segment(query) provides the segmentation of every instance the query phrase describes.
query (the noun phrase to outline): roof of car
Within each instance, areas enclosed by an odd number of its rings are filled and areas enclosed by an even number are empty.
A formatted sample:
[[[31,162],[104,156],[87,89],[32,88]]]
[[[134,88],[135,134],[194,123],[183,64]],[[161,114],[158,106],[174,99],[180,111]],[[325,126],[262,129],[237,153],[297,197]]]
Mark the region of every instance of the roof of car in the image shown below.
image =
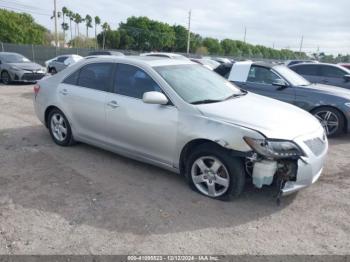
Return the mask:
[[[21,54],[13,52],[0,52],[0,56],[2,54],[14,54],[21,55]]]
[[[312,65],[314,66],[323,65],[338,67],[341,67],[337,64],[325,63],[299,63],[301,64],[296,64],[289,67],[295,67],[299,66]]]
[[[125,57],[119,56],[95,56],[97,57],[92,57],[88,60],[97,59],[110,60],[124,62],[133,62],[138,63],[145,64],[152,67],[160,66],[177,65],[191,64],[195,64],[195,63],[189,60],[185,60],[171,59],[161,57],[151,56],[123,56]]]

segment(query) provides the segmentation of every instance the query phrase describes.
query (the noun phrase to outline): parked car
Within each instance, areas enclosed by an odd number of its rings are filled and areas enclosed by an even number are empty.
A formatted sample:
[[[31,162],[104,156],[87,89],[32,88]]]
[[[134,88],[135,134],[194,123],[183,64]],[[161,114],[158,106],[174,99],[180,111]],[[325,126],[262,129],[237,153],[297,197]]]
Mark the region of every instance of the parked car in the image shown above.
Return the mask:
[[[45,62],[46,67],[48,72],[52,74],[56,74],[56,73],[61,71],[67,67],[83,59],[83,57],[76,55],[72,54],[74,55],[64,55],[58,56],[52,59]]]
[[[284,64],[289,67],[290,66],[303,63],[318,63],[318,61],[312,60],[287,60]]]
[[[322,124],[328,136],[336,136],[345,132],[350,132],[350,91],[338,87],[319,84],[312,84],[301,76],[297,74],[293,71],[282,65],[276,65],[265,63],[243,62],[238,62],[232,65],[230,73],[225,75],[228,79],[243,89],[262,95],[283,101],[297,106],[313,114]],[[280,114],[281,118],[286,116]],[[256,106],[259,107],[258,103]]]
[[[1,79],[4,84],[9,84],[13,82],[34,82],[44,77],[47,71],[40,65],[36,63],[32,62],[27,58],[20,54],[8,52],[0,52],[0,75]]]
[[[215,61],[210,59],[200,58],[191,58],[190,60],[193,62],[200,64],[206,67],[211,70],[213,70],[219,66],[221,64]]]
[[[174,59],[181,60],[185,60],[189,61],[190,60],[186,57],[180,54],[171,53],[157,52],[152,52],[150,53],[144,53],[139,55],[141,56],[145,56],[160,57]]]
[[[99,51],[93,51],[89,52],[88,56],[104,56],[108,55],[119,56],[124,56],[124,54],[120,52],[115,51],[101,50]]]
[[[350,70],[350,63],[339,63],[341,64],[337,64],[344,67]]]
[[[226,58],[218,57],[212,57],[209,59],[211,59],[221,64],[229,63],[233,63],[234,61],[230,59]]]
[[[323,128],[315,118],[306,112],[292,105],[251,93],[244,92],[215,73],[189,61],[173,59],[148,58],[138,57],[125,58],[107,57],[80,61],[60,73],[39,82],[34,88],[35,95],[34,102],[36,115],[48,129],[54,142],[61,146],[68,146],[77,141],[84,142],[185,175],[191,187],[206,196],[217,199],[226,199],[240,194],[244,188],[246,176],[244,162],[248,160],[253,167],[253,184],[260,188],[264,185],[270,185],[274,180],[279,181],[279,192],[285,195],[290,194],[314,183],[321,175],[328,147],[328,143]]]
[[[346,68],[339,65],[324,63],[311,64],[309,63],[302,64],[298,64],[292,66],[289,68],[301,75],[308,80],[313,83],[319,83],[323,84],[332,85],[345,88],[350,89],[350,70]]]

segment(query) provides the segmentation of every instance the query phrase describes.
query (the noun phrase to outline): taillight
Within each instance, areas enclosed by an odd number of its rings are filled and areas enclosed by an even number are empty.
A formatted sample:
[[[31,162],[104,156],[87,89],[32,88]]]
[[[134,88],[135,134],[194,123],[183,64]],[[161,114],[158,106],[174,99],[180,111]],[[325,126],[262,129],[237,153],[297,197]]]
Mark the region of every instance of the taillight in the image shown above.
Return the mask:
[[[34,87],[34,91],[35,97],[37,96],[40,90],[40,86],[41,85],[38,84],[34,85],[33,89]]]

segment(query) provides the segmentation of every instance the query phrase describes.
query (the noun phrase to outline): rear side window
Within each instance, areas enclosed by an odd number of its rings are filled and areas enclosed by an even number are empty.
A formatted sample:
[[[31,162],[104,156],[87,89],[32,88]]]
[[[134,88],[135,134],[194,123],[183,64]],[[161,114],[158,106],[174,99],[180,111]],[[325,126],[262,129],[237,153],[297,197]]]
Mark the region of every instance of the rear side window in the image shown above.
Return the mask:
[[[57,58],[57,62],[63,63],[68,57],[66,56],[61,57]]]
[[[122,64],[118,64],[115,77],[115,81],[114,92],[118,94],[136,98],[142,99],[144,92],[155,91],[162,92],[160,87],[158,85],[146,72],[139,68],[131,65]]]
[[[291,69],[296,72],[302,75],[318,76],[320,75],[319,68],[317,65],[299,65],[301,66],[292,67]]]
[[[88,88],[103,91],[108,91],[110,88],[112,81],[112,77],[114,65],[111,63],[95,63],[87,65],[80,69],[79,77],[78,80],[77,85]]]
[[[325,77],[329,77],[340,78],[344,77],[344,76],[346,73],[340,69],[336,67],[328,66],[321,66],[322,74]]]
[[[76,71],[72,74],[67,77],[63,82],[63,83],[73,85],[77,85],[77,83],[79,75],[79,70]]]
[[[247,81],[250,82],[255,83],[268,84],[272,84],[276,79],[280,79],[280,77],[273,72],[268,68],[257,66],[251,66],[248,77]]]

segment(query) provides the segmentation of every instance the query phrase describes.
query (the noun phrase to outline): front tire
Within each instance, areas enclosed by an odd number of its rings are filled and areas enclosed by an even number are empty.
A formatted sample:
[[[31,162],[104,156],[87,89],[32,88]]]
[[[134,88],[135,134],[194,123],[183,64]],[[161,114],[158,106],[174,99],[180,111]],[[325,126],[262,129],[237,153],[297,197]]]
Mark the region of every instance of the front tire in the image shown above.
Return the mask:
[[[70,124],[64,114],[58,109],[54,109],[49,113],[48,120],[48,126],[50,134],[52,138],[57,145],[64,146],[69,146],[73,144],[74,142]]]
[[[325,130],[326,133],[328,137],[335,137],[340,135],[345,132],[344,131],[345,124],[345,120],[342,114],[336,109],[329,107],[321,107],[311,112],[318,119]]]
[[[215,199],[224,200],[226,201],[239,196],[243,191],[245,183],[245,176],[244,167],[241,159],[234,157],[226,150],[214,144],[205,144],[197,147],[190,155],[186,164],[186,177],[191,187],[191,188],[208,197]]]
[[[11,84],[12,80],[11,77],[7,71],[3,71],[1,74],[1,79],[3,83],[3,84],[7,85]]]

